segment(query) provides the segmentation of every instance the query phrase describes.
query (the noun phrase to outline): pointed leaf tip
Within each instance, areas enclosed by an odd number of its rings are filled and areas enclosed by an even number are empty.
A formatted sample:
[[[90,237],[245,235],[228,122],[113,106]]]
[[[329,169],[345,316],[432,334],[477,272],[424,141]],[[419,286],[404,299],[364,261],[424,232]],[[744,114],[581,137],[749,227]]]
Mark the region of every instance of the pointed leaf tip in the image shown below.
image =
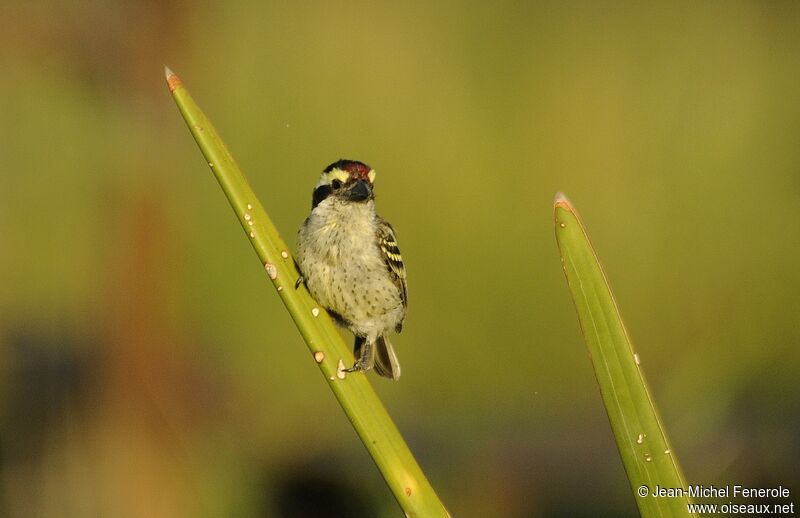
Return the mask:
[[[554,198],[553,202],[555,208],[563,208],[572,211],[573,209],[571,203],[564,193],[560,192],[557,192]]]
[[[174,92],[178,87],[182,85],[180,78],[167,66],[164,67],[165,76],[170,92]]]

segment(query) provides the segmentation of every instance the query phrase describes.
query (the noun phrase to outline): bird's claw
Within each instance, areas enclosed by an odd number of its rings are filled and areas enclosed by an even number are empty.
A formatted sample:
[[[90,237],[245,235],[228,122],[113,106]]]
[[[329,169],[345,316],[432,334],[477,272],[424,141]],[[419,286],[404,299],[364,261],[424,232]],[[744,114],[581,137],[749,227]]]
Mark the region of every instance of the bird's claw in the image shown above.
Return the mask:
[[[360,361],[356,361],[352,367],[345,369],[344,368],[344,372],[350,373],[355,372],[365,372],[370,369],[366,366],[366,364]]]

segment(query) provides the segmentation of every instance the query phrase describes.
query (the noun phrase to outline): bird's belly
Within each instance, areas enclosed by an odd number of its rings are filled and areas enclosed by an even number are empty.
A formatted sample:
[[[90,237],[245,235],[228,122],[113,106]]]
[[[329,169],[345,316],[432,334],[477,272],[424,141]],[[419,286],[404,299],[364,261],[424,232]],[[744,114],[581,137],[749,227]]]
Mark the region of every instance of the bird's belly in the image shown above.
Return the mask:
[[[386,273],[386,267],[382,261],[352,261],[335,265],[325,262],[317,262],[307,274],[304,269],[307,285],[313,297],[323,306],[339,315],[353,332],[360,335],[379,335],[394,329],[403,319],[405,310],[397,287]]]

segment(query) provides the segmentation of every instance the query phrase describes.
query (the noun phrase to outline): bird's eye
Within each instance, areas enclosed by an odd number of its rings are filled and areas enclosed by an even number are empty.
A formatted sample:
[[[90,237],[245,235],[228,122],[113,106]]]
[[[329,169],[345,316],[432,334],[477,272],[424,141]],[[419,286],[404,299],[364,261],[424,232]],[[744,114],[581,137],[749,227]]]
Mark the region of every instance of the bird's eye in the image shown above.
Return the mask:
[[[342,184],[340,180],[334,179],[331,183],[331,185],[332,189],[337,190],[341,187]]]

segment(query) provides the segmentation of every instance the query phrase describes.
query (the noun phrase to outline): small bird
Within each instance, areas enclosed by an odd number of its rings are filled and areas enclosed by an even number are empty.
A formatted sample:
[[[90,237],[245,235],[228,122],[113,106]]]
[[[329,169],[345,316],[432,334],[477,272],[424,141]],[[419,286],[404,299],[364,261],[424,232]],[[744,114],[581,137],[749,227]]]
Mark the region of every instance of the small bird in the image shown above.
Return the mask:
[[[359,161],[341,159],[325,168],[313,191],[311,213],[299,230],[297,240],[297,259],[302,281],[319,304],[326,308],[336,322],[355,334],[354,353],[357,361],[347,372],[375,370],[379,375],[395,380],[399,378],[401,372],[397,357],[387,335],[392,330],[401,331],[407,308],[407,290],[405,269],[392,226],[375,212],[373,188],[375,170]]]

